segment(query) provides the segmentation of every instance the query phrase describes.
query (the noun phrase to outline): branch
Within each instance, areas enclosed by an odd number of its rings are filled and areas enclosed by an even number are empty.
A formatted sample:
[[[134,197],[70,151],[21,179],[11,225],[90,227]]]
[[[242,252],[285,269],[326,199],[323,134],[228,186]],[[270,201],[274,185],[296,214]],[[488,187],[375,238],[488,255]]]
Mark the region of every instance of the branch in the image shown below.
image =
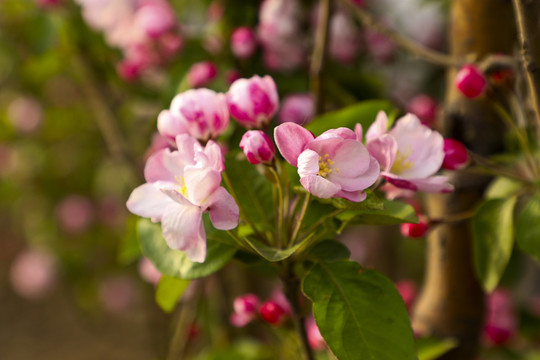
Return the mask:
[[[331,9],[331,0],[321,0],[318,11],[318,19],[315,39],[315,43],[312,56],[310,70],[310,79],[311,87],[315,97],[315,107],[317,115],[324,113],[324,107],[323,88],[322,84],[323,80],[323,70],[326,58],[326,52],[328,41],[329,25]]]
[[[406,37],[376,21],[374,17],[370,13],[355,5],[349,0],[339,0],[343,5],[347,9],[361,21],[363,25],[383,35],[384,35],[404,50],[419,58],[438,65],[453,67],[462,67],[467,61],[463,58],[456,58],[451,56],[428,48],[411,39]]]

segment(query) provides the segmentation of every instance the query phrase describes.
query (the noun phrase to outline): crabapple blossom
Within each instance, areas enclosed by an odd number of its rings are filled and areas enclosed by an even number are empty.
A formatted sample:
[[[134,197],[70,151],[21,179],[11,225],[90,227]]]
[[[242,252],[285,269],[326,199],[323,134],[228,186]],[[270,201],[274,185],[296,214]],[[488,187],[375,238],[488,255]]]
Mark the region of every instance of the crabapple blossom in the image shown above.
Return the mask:
[[[253,164],[267,163],[271,162],[274,157],[275,153],[274,145],[269,137],[263,131],[259,130],[248,130],[243,136],[240,143],[240,147],[244,152],[249,162]]]
[[[453,186],[447,183],[448,179],[446,176],[431,176],[440,169],[444,159],[443,138],[439,133],[422,124],[414,114],[408,114],[396,121],[396,125],[388,132],[388,119],[385,113],[381,111],[377,116],[376,121],[371,125],[366,134],[367,148],[370,154],[376,158],[382,169],[381,174],[387,181],[398,187],[415,191],[436,192],[448,192],[453,191]],[[357,124],[357,132],[361,132],[361,127]]]
[[[144,1],[140,7],[137,10],[134,17],[135,26],[139,28],[152,38],[156,38],[164,34],[175,27],[175,20],[174,12],[166,1],[159,1],[153,0],[151,1]]]
[[[173,99],[169,110],[164,110],[159,114],[157,127],[160,134],[172,140],[179,134],[187,134],[198,139],[205,141],[211,138],[215,138],[225,131],[229,123],[229,113],[226,102],[225,95],[208,89],[193,89],[177,95]]]
[[[231,324],[236,327],[243,327],[256,317],[259,306],[259,298],[254,294],[249,293],[239,297],[235,298],[233,305],[235,312],[231,315],[230,320]]]
[[[348,64],[352,62],[356,56],[360,46],[360,37],[359,30],[349,15],[342,11],[337,11],[332,17],[330,21],[330,29],[329,54],[337,61]]]
[[[366,198],[366,194],[363,190],[374,184],[380,173],[379,165],[376,159],[368,153],[367,149],[357,138],[355,132],[346,128],[331,129],[317,137],[301,126],[293,123],[284,123],[275,128],[275,140],[279,150],[287,162],[298,168],[301,183],[307,191],[320,198],[340,197],[357,202],[362,201]]]
[[[279,100],[275,82],[269,75],[262,77],[254,76],[249,79],[240,79],[234,82],[227,93],[226,98],[227,104],[231,115],[242,125],[247,128],[261,128],[268,124],[270,120],[278,110]]]
[[[315,113],[315,108],[314,99],[312,95],[308,93],[298,93],[289,95],[283,100],[279,114],[279,120],[281,123],[288,122],[293,122],[302,125],[311,121]]]
[[[256,49],[257,45],[256,35],[252,29],[248,27],[240,27],[235,29],[231,36],[231,50],[235,56],[241,59],[245,59],[251,57],[254,53]]]
[[[313,316],[311,316],[306,319],[305,324],[308,342],[312,349],[317,350],[321,350],[325,348],[326,344],[322,336]]]
[[[463,66],[457,74],[455,78],[455,84],[458,89],[462,94],[468,98],[472,99],[478,97],[484,93],[487,86],[487,81],[482,71],[472,64],[468,64]]]
[[[203,212],[209,212],[211,222],[217,229],[228,230],[237,226],[239,218],[239,209],[231,195],[221,185],[221,173],[224,169],[223,155],[220,148],[214,141],[209,141],[204,148],[199,143],[196,139],[186,134],[177,136],[176,141],[178,151],[172,151],[164,149],[156,153],[149,158],[145,166],[145,175],[146,183],[136,188],[131,194],[127,202],[128,209],[134,214],[161,222],[164,239],[170,248],[185,251],[190,260],[197,262],[203,262],[206,255],[206,236],[202,218]]]
[[[216,76],[218,72],[217,68],[215,64],[209,61],[204,61],[193,64],[189,70],[187,76],[187,80],[190,86],[195,87],[200,87],[205,85],[212,81]]]
[[[449,139],[444,139],[444,149],[445,155],[442,167],[446,169],[453,170],[457,170],[461,169],[467,165],[469,158],[466,147],[460,142],[454,139],[447,138]]]

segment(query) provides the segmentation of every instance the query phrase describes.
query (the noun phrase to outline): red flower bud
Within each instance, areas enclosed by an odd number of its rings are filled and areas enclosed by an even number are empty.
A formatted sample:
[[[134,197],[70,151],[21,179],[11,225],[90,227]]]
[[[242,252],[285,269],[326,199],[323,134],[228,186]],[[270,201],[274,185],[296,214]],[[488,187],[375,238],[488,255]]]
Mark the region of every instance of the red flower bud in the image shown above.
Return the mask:
[[[261,307],[259,311],[260,314],[263,319],[270,324],[275,325],[281,323],[286,315],[286,310],[279,305],[275,302],[270,300],[264,303]]]
[[[442,167],[449,170],[457,170],[462,168],[466,166],[469,159],[468,155],[467,150],[464,145],[460,142],[456,140],[452,139],[444,139],[444,151],[445,155]]]
[[[486,88],[487,84],[486,78],[482,72],[475,66],[471,64],[468,64],[463,66],[456,76],[455,81],[456,86],[461,93],[468,98],[474,98],[478,97],[483,94]]]

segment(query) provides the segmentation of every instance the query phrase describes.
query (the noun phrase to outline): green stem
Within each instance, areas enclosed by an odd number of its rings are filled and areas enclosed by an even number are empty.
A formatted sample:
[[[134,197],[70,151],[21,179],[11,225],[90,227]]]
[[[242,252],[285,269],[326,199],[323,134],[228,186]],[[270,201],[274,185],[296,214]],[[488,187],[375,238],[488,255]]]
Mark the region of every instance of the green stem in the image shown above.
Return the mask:
[[[281,248],[283,244],[283,204],[284,200],[283,195],[283,191],[280,178],[275,168],[273,167],[269,167],[270,171],[273,175],[275,179],[277,191],[278,191],[278,200],[277,208],[278,212],[277,217],[277,232],[278,234],[277,239],[278,247]]]
[[[296,220],[294,229],[289,241],[289,246],[292,246],[295,242],[302,224],[302,223],[307,212],[307,210],[310,200],[310,193],[306,193],[302,207],[299,215],[297,220]]]

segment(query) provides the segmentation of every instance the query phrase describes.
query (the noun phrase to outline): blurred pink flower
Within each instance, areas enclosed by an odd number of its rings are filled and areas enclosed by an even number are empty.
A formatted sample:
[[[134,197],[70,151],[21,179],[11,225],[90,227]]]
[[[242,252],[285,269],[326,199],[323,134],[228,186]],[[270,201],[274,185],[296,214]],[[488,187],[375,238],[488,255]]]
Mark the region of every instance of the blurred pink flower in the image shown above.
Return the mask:
[[[321,350],[325,348],[326,344],[322,336],[313,316],[309,316],[305,321],[306,332],[309,344],[314,350]]]
[[[176,21],[174,11],[168,2],[161,0],[144,0],[139,8],[135,11],[134,18],[135,26],[139,28],[152,38],[158,37],[173,29],[176,25]]]
[[[244,59],[248,58],[252,56],[256,50],[257,45],[257,41],[255,33],[251,28],[247,27],[240,27],[235,29],[231,36],[231,49],[234,55],[240,59]]]
[[[367,49],[372,58],[376,61],[382,63],[387,63],[393,60],[396,52],[396,45],[388,38],[386,36],[375,31],[374,30],[366,29],[364,33]]]
[[[374,184],[380,174],[379,165],[374,157],[369,154],[365,146],[357,139],[357,135],[351,130],[346,128],[330,129],[316,138],[313,134],[304,128],[294,123],[284,123],[275,128],[275,133],[274,137],[278,148],[287,162],[298,168],[301,183],[307,191],[320,198],[341,197],[351,201],[360,202],[366,198],[366,194],[363,190]]]
[[[277,111],[279,106],[279,99],[275,82],[269,75],[262,77],[254,76],[249,79],[240,79],[234,82],[227,93],[226,99],[230,114],[242,125],[247,128],[263,128],[268,124]]]
[[[395,285],[403,300],[406,306],[410,314],[417,298],[417,285],[413,281],[409,280],[399,280]]]
[[[87,229],[91,224],[94,218],[94,208],[90,200],[86,197],[79,195],[69,195],[61,200],[56,209],[56,216],[60,226],[63,230],[69,233],[80,233]]]
[[[256,317],[259,308],[260,302],[257,296],[254,294],[249,293],[238,297],[233,301],[234,313],[231,315],[230,320],[231,324],[236,327],[244,327]]]
[[[154,285],[157,285],[162,276],[162,275],[148,258],[142,257],[138,264],[138,271],[142,279]]]
[[[193,64],[189,70],[187,76],[187,80],[190,86],[195,87],[200,87],[205,85],[209,83],[216,77],[218,72],[217,68],[215,64],[209,61],[204,61]]]
[[[360,41],[360,32],[358,27],[347,13],[340,11],[336,11],[332,16],[330,23],[329,53],[337,61],[348,64],[353,62],[359,50],[361,44]]]
[[[44,297],[52,290],[57,280],[57,271],[54,258],[48,253],[32,250],[26,250],[18,255],[11,265],[10,272],[10,278],[11,284],[15,292],[22,297],[31,300],[36,300]]]
[[[206,255],[206,236],[202,218],[203,212],[209,212],[211,222],[217,229],[228,230],[237,226],[239,217],[239,209],[231,195],[221,185],[221,173],[224,169],[223,157],[219,146],[210,140],[204,149],[197,140],[185,134],[176,137],[178,151],[162,150],[149,157],[145,167],[145,175],[146,183],[136,188],[131,194],[127,202],[128,209],[134,214],[161,222],[164,239],[170,248],[184,251],[191,260],[197,262],[203,262]]]
[[[235,69],[231,69],[227,71],[226,70],[225,77],[226,82],[229,86],[237,80],[241,78],[241,75],[239,71]]]
[[[136,291],[132,279],[126,276],[114,276],[103,281],[99,284],[98,293],[99,299],[106,310],[112,313],[123,313],[128,311],[133,305],[135,301]]]
[[[411,99],[407,107],[407,111],[417,116],[421,121],[423,125],[430,127],[434,127],[438,109],[438,105],[437,101],[433,98],[424,94],[415,96],[413,99]]]
[[[279,120],[281,123],[288,122],[292,122],[300,125],[304,125],[310,122],[314,116],[315,112],[315,108],[314,99],[312,95],[308,93],[297,93],[295,94],[290,94],[283,100],[279,114]]]
[[[16,130],[24,134],[29,134],[35,132],[39,127],[43,119],[43,109],[40,103],[36,100],[30,97],[23,96],[19,96],[12,101],[8,106],[7,111],[7,117]]]
[[[487,311],[484,326],[484,335],[487,342],[493,345],[501,345],[507,343],[511,338],[517,334],[518,328],[518,320],[517,315],[511,295],[509,291],[501,289],[497,289],[487,297],[486,310]]]

